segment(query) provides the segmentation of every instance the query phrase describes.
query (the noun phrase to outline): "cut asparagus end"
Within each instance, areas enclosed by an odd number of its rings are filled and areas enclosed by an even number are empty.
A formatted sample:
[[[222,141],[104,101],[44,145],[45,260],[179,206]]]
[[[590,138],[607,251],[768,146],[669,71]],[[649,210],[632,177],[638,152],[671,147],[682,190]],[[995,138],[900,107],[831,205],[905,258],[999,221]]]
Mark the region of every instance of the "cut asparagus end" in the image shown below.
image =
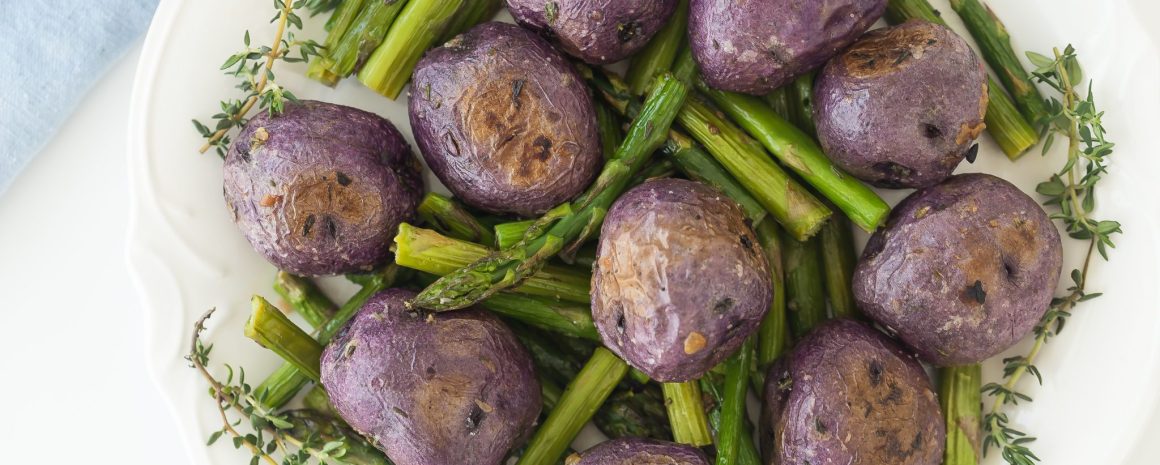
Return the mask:
[[[702,401],[700,388],[697,380],[679,383],[663,383],[662,386],[674,440],[676,442],[700,447],[709,445],[713,443]]]
[[[322,346],[288,319],[283,313],[260,296],[254,296],[251,301],[251,315],[244,328],[244,335],[275,353],[294,366],[310,379],[316,382],[320,381],[320,360],[322,352]]]

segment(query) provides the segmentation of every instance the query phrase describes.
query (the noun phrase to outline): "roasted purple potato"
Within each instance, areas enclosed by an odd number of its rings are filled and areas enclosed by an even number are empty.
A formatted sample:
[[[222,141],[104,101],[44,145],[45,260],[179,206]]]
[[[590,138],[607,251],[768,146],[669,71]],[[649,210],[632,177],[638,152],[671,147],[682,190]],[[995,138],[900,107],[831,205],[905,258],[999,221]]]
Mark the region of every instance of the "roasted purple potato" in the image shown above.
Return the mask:
[[[485,23],[428,52],[415,69],[409,106],[413,134],[426,162],[436,176],[463,202],[493,213],[535,216],[580,194],[596,176],[603,160],[593,103],[582,79],[558,52],[536,35],[513,24]]]
[[[255,250],[280,269],[299,275],[314,276],[368,271],[390,259],[390,243],[398,225],[413,216],[423,191],[419,164],[400,132],[386,119],[358,109],[323,102],[305,101],[287,104],[283,113],[273,118],[265,111],[252,118],[234,139],[224,162],[224,196],[235,223]]]
[[[616,200],[603,223],[592,280],[592,313],[604,345],[652,378],[664,382],[686,381],[697,378],[736,351],[746,337],[753,332],[768,309],[771,290],[771,278],[768,262],[738,206],[716,189],[693,181],[657,178],[632,189]]]
[[[396,463],[418,465],[493,465],[502,463],[509,451],[525,439],[541,410],[540,387],[529,355],[509,328],[491,314],[474,308],[428,315],[409,310],[404,303],[416,295],[409,290],[391,289],[373,296],[339,334],[326,347],[321,362],[322,382],[335,408],[349,425],[365,436]]]
[[[963,39],[944,26],[920,21],[911,21],[897,26],[872,31],[827,64],[817,79],[814,92],[815,118],[818,137],[824,150],[835,163],[856,177],[880,187],[894,188],[931,186],[948,177],[965,156],[985,127],[984,118],[988,101],[987,77],[981,63]]]
[[[887,0],[691,0],[689,22],[689,41],[702,76],[709,86],[719,89],[758,95],[763,95],[790,82],[793,78],[819,67],[841,50],[852,43],[884,13]]]
[[[765,465],[939,465],[943,458],[945,429],[938,401],[929,379],[918,361],[883,334],[862,323],[842,319],[825,322],[796,344],[792,351],[772,366],[766,377],[760,425],[760,438]]]
[[[552,38],[566,53],[592,64],[608,64],[622,60],[642,49],[670,18],[677,4],[675,0],[506,0],[508,8],[518,23]]]
[[[1037,202],[1006,181],[984,173],[953,176],[939,185],[913,192],[894,209],[885,227],[871,237],[853,275],[853,292],[860,309],[893,332],[924,359],[938,365],[959,365],[979,362],[1001,352],[1023,338],[1032,329],[1048,307],[1061,272],[1062,242],[1052,222]]]
[[[664,441],[636,438],[622,438],[603,442],[579,454],[574,454],[566,459],[565,465],[710,465],[709,461],[700,450],[692,446]]]

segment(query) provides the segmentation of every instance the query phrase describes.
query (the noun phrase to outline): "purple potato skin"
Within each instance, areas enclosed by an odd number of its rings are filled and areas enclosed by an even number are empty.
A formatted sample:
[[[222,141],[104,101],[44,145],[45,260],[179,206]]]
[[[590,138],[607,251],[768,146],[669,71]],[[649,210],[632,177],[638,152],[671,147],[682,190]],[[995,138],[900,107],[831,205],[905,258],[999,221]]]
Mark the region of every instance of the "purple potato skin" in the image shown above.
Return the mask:
[[[942,461],[945,444],[945,427],[937,398],[929,379],[918,361],[885,335],[862,323],[839,318],[820,325],[799,342],[792,351],[773,365],[767,373],[759,429],[764,461],[766,465],[938,465]]]
[[[1062,253],[1061,239],[1052,222],[1037,202],[1006,181],[987,174],[958,174],[936,186],[916,191],[895,207],[884,228],[872,235],[853,274],[853,291],[857,304],[866,314],[893,332],[927,361],[942,366],[977,363],[1003,351],[1022,339],[1035,325],[1049,305],[1060,276]]]
[[[858,178],[879,187],[894,188],[931,186],[951,175],[985,127],[984,118],[988,101],[987,78],[982,64],[963,39],[944,26],[918,20],[869,32],[855,44],[829,62],[818,77],[814,90],[815,118],[818,137],[823,149],[837,165]]]
[[[475,308],[428,315],[410,311],[404,303],[416,295],[410,290],[390,289],[373,296],[325,349],[321,363],[322,382],[338,412],[349,425],[365,436],[396,463],[416,465],[493,465],[502,463],[509,450],[521,443],[528,435],[541,410],[540,388],[530,356],[509,329],[491,314]]]
[[[550,37],[567,53],[588,63],[597,65],[610,64],[627,58],[642,49],[667,22],[675,10],[677,0],[506,0],[509,11],[519,24]]]
[[[655,179],[640,185],[623,194],[608,211],[602,228],[592,280],[592,313],[602,340],[608,348],[653,379],[664,383],[694,380],[732,354],[755,329],[767,311],[772,290],[769,265],[739,207],[715,188],[692,181],[676,179]]]
[[[713,88],[762,96],[790,82],[796,77],[819,67],[841,50],[852,43],[884,14],[887,0],[690,0],[689,38],[694,57],[707,84]]]
[[[236,225],[258,253],[282,270],[304,277],[369,271],[389,260],[391,239],[400,223],[412,217],[423,193],[421,166],[401,134],[390,122],[374,114],[346,106],[314,101],[305,101],[287,104],[283,113],[273,118],[265,111],[251,119],[234,139],[224,162],[224,197]]]
[[[572,455],[565,461],[565,465],[711,465],[702,451],[692,446],[670,442],[637,438],[620,438],[601,443],[581,453]]]
[[[431,170],[458,197],[466,203],[489,212],[527,217],[536,216],[576,196],[591,183],[604,161],[593,103],[584,82],[566,60],[543,39],[515,25],[491,22],[480,25],[427,53],[415,69],[409,107],[410,119],[417,144]]]

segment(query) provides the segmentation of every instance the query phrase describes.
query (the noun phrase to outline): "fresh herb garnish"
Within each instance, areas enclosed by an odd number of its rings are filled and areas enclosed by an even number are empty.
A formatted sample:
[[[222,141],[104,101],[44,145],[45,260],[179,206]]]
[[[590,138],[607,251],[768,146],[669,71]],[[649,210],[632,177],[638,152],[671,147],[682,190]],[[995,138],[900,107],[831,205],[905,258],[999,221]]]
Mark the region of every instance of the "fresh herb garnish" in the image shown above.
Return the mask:
[[[1089,82],[1086,97],[1081,97],[1075,88],[1082,80],[1082,71],[1073,47],[1069,45],[1061,54],[1058,48],[1053,50],[1054,58],[1030,52],[1026,55],[1037,68],[1032,74],[1037,81],[1054,89],[1060,96],[1048,99],[1050,114],[1038,123],[1043,127],[1044,155],[1050,149],[1056,136],[1063,136],[1068,142],[1067,161],[1061,170],[1036,187],[1037,192],[1049,198],[1044,204],[1057,207],[1059,211],[1050,217],[1062,222],[1069,237],[1088,242],[1087,252],[1081,268],[1072,270],[1070,276],[1072,283],[1067,294],[1054,299],[1034,330],[1035,340],[1031,350],[1025,355],[1004,359],[1004,383],[988,383],[982,391],[996,399],[983,419],[985,453],[991,447],[997,448],[1006,462],[1015,465],[1030,465],[1041,460],[1027,447],[1035,438],[1011,427],[1008,417],[1002,410],[1004,405],[1032,401],[1031,397],[1015,390],[1024,373],[1031,373],[1042,385],[1042,374],[1033,363],[1048,340],[1061,332],[1075,305],[1100,296],[1086,291],[1089,270],[1095,251],[1107,261],[1107,248],[1115,246],[1110,236],[1122,233],[1119,222],[1092,218],[1091,214],[1095,207],[1095,187],[1107,170],[1106,159],[1112,152],[1114,145],[1106,139],[1101,120],[1103,113],[1097,109]]]
[[[202,154],[212,147],[224,159],[230,143],[229,131],[246,123],[246,115],[257,105],[260,110],[268,110],[276,115],[282,112],[286,101],[298,102],[294,94],[277,84],[273,70],[274,64],[279,61],[288,63],[305,62],[313,56],[318,56],[324,47],[313,40],[297,40],[292,29],[302,30],[302,19],[295,11],[308,7],[314,14],[332,7],[333,0],[274,0],[277,13],[269,22],[278,24],[272,46],[251,46],[250,32],[246,30],[243,41],[245,49],[230,56],[220,68],[228,74],[240,79],[240,83],[236,87],[246,93],[242,99],[229,99],[219,102],[220,112],[212,116],[212,128],[196,119],[192,121],[199,134],[206,140],[199,150]]]

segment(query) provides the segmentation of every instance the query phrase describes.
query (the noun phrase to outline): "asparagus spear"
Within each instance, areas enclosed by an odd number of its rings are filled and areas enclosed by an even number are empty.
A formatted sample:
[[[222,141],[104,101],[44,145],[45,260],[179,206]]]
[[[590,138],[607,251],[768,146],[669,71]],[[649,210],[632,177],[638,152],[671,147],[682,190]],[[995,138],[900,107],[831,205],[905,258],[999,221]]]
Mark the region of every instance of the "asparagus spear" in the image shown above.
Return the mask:
[[[541,390],[543,409],[541,416],[546,417],[558,403],[563,393],[563,389],[552,380],[547,378],[543,374],[538,374]]]
[[[740,456],[744,437],[750,435],[746,429],[746,400],[748,392],[749,372],[754,356],[754,337],[746,340],[739,351],[726,362],[726,374],[724,386],[724,397],[721,409],[721,419],[718,433],[716,465],[736,465],[741,463]]]
[[[940,388],[939,397],[946,423],[946,446],[943,465],[978,465],[980,458],[979,439],[981,435],[981,366],[976,364],[967,366],[939,368],[938,373]]]
[[[364,8],[364,0],[347,0],[339,3],[326,24],[327,36],[323,44],[325,48],[323,54],[311,62],[307,73],[308,77],[315,79],[332,86],[341,78],[330,71],[329,66],[335,62],[330,58],[337,47],[342,41],[350,28]]]
[[[690,96],[678,116],[681,125],[717,159],[796,239],[804,240],[814,235],[832,213],[829,209],[771,160],[759,144],[718,113],[698,96]]]
[[[873,231],[881,224],[889,213],[890,207],[875,192],[855,178],[843,172],[830,162],[816,142],[811,137],[780,117],[769,107],[755,97],[714,90],[699,81],[698,86],[729,116],[759,141],[784,164],[836,205],[866,231]]]
[[[964,22],[968,30],[979,46],[982,56],[996,73],[999,79],[1011,96],[1024,118],[1034,124],[1042,124],[1051,113],[1044,99],[1012,47],[1007,29],[989,7],[985,6],[978,0],[951,0],[951,6]]]
[[[1016,160],[1038,141],[1038,135],[1030,123],[1019,113],[1011,99],[1004,91],[1000,84],[990,77],[988,83],[988,95],[989,99],[985,117],[986,128],[1010,160]],[[912,19],[919,19],[939,24],[946,25],[939,12],[925,0],[889,0],[885,16],[888,22],[895,24]]]
[[[320,361],[323,347],[288,319],[282,312],[260,296],[255,295],[251,301],[251,315],[244,328],[246,336],[275,353],[294,366],[302,373],[315,382],[320,381]]]
[[[399,265],[439,276],[453,275],[461,270],[489,257],[496,252],[480,245],[448,238],[430,230],[419,228],[403,223],[399,228],[395,241],[395,260]],[[552,298],[565,301],[587,304],[590,300],[589,292],[590,276],[587,272],[555,265],[546,265],[527,277],[514,291],[524,294]],[[473,301],[456,308],[468,307]]]
[[[676,8],[666,25],[655,34],[646,47],[633,57],[625,79],[634,95],[642,95],[646,92],[655,77],[670,70],[684,38],[687,26],[689,0],[679,0]]]
[[[797,128],[816,139],[816,128],[814,123],[814,119],[812,100],[812,95],[816,72],[809,72],[795,79],[790,86],[791,91],[789,94],[792,98],[792,103],[789,107],[789,118]]]
[[[723,375],[711,371],[701,378],[699,382],[703,393],[707,394],[714,402],[707,412],[710,427],[718,438],[720,438],[720,427],[725,395],[723,391],[724,379]],[[742,425],[744,433],[739,436],[740,440],[736,464],[741,465],[762,465],[761,458],[751,433],[751,426],[747,420]]]
[[[674,160],[683,174],[692,179],[721,189],[725,194],[739,204],[752,225],[762,224],[768,213],[762,205],[732,176],[714,159],[699,146],[689,137],[677,131],[670,131],[670,137],[665,146],[664,153]]]
[[[359,80],[367,87],[393,100],[397,98],[410,78],[413,70],[425,51],[433,45],[453,24],[456,14],[464,7],[466,0],[408,0],[381,44],[374,51],[358,73]]]
[[[793,336],[798,339],[827,318],[823,273],[821,267],[821,256],[816,238],[804,242],[796,241],[791,236],[782,239],[783,251],[783,263],[785,272],[786,302],[787,313],[790,319]]]
[[[616,112],[603,102],[596,100],[595,105],[599,132],[601,140],[603,157],[606,161],[612,157],[623,140],[621,120],[617,117]]]
[[[406,4],[408,0],[364,0],[365,4],[346,32],[334,46],[329,45],[325,56],[312,62],[308,70],[308,76],[331,86],[335,85],[340,79],[354,73],[358,68],[382,42],[400,12]]]
[[[676,442],[700,447],[712,444],[712,438],[702,402],[701,391],[697,380],[678,383],[663,383],[662,387],[674,440]]]
[[[313,282],[306,278],[299,277],[280,270],[276,275],[273,287],[277,293],[313,327],[317,328],[334,316],[338,307]]]
[[[443,43],[481,23],[491,20],[503,5],[503,0],[471,0],[466,3],[455,17],[447,28],[442,37],[436,43]]]
[[[432,192],[426,194],[417,209],[418,216],[427,224],[440,233],[453,238],[485,245],[494,243],[495,239],[490,229],[483,225],[460,205],[452,199],[437,193]]]
[[[759,327],[756,359],[760,373],[780,356],[788,345],[786,340],[788,335],[786,316],[786,292],[785,273],[783,265],[783,252],[779,228],[772,223],[766,222],[758,226],[755,232],[770,265],[772,288],[770,308]]]
[[[499,291],[519,284],[540,270],[549,258],[569,248],[575,249],[598,230],[606,211],[627,185],[632,175],[643,167],[653,152],[660,147],[677,112],[686,98],[687,87],[670,76],[662,76],[614,157],[610,159],[597,179],[586,192],[573,202],[561,205],[545,215],[520,243],[510,248],[491,254],[467,267],[454,271],[422,291],[411,303],[419,307],[440,311],[462,308],[484,299]]]
[[[593,421],[599,429],[611,438],[626,437],[648,437],[666,440],[671,437],[663,404],[663,399],[655,385],[643,385],[639,391],[632,389],[627,380],[619,385],[616,390],[594,416]],[[575,378],[582,368],[580,360],[546,339],[541,334],[530,331],[523,324],[509,324],[531,355],[541,378],[556,386]]]
[[[628,372],[628,365],[602,346],[596,350],[577,376],[568,386],[547,418],[536,432],[516,465],[554,465],[561,457],[580,430],[592,417]]]
[[[681,171],[691,178],[715,186],[739,203],[746,215],[754,225],[762,222],[767,213],[760,203],[733,177],[687,135],[674,129],[670,129],[664,148],[664,153],[674,160]],[[578,69],[617,113],[634,119],[640,112],[640,102],[632,95],[625,82],[614,75],[604,74],[585,65],[578,65]]]
[[[393,285],[400,272],[399,268],[392,264],[364,278],[362,288],[338,310],[335,316],[319,327],[317,337],[320,344],[325,345],[357,312],[371,296]],[[310,379],[293,365],[286,362],[255,388],[256,397],[268,408],[274,409],[279,408],[289,402]]]
[[[835,215],[828,224],[824,226],[819,236],[822,257],[826,291],[831,309],[835,317],[856,318],[860,316],[852,294],[852,277],[856,260],[852,233],[848,219],[841,215]]]
[[[494,229],[495,242],[499,249],[504,249],[513,246],[521,240],[530,228],[536,224],[536,220],[523,220],[497,224]]]

